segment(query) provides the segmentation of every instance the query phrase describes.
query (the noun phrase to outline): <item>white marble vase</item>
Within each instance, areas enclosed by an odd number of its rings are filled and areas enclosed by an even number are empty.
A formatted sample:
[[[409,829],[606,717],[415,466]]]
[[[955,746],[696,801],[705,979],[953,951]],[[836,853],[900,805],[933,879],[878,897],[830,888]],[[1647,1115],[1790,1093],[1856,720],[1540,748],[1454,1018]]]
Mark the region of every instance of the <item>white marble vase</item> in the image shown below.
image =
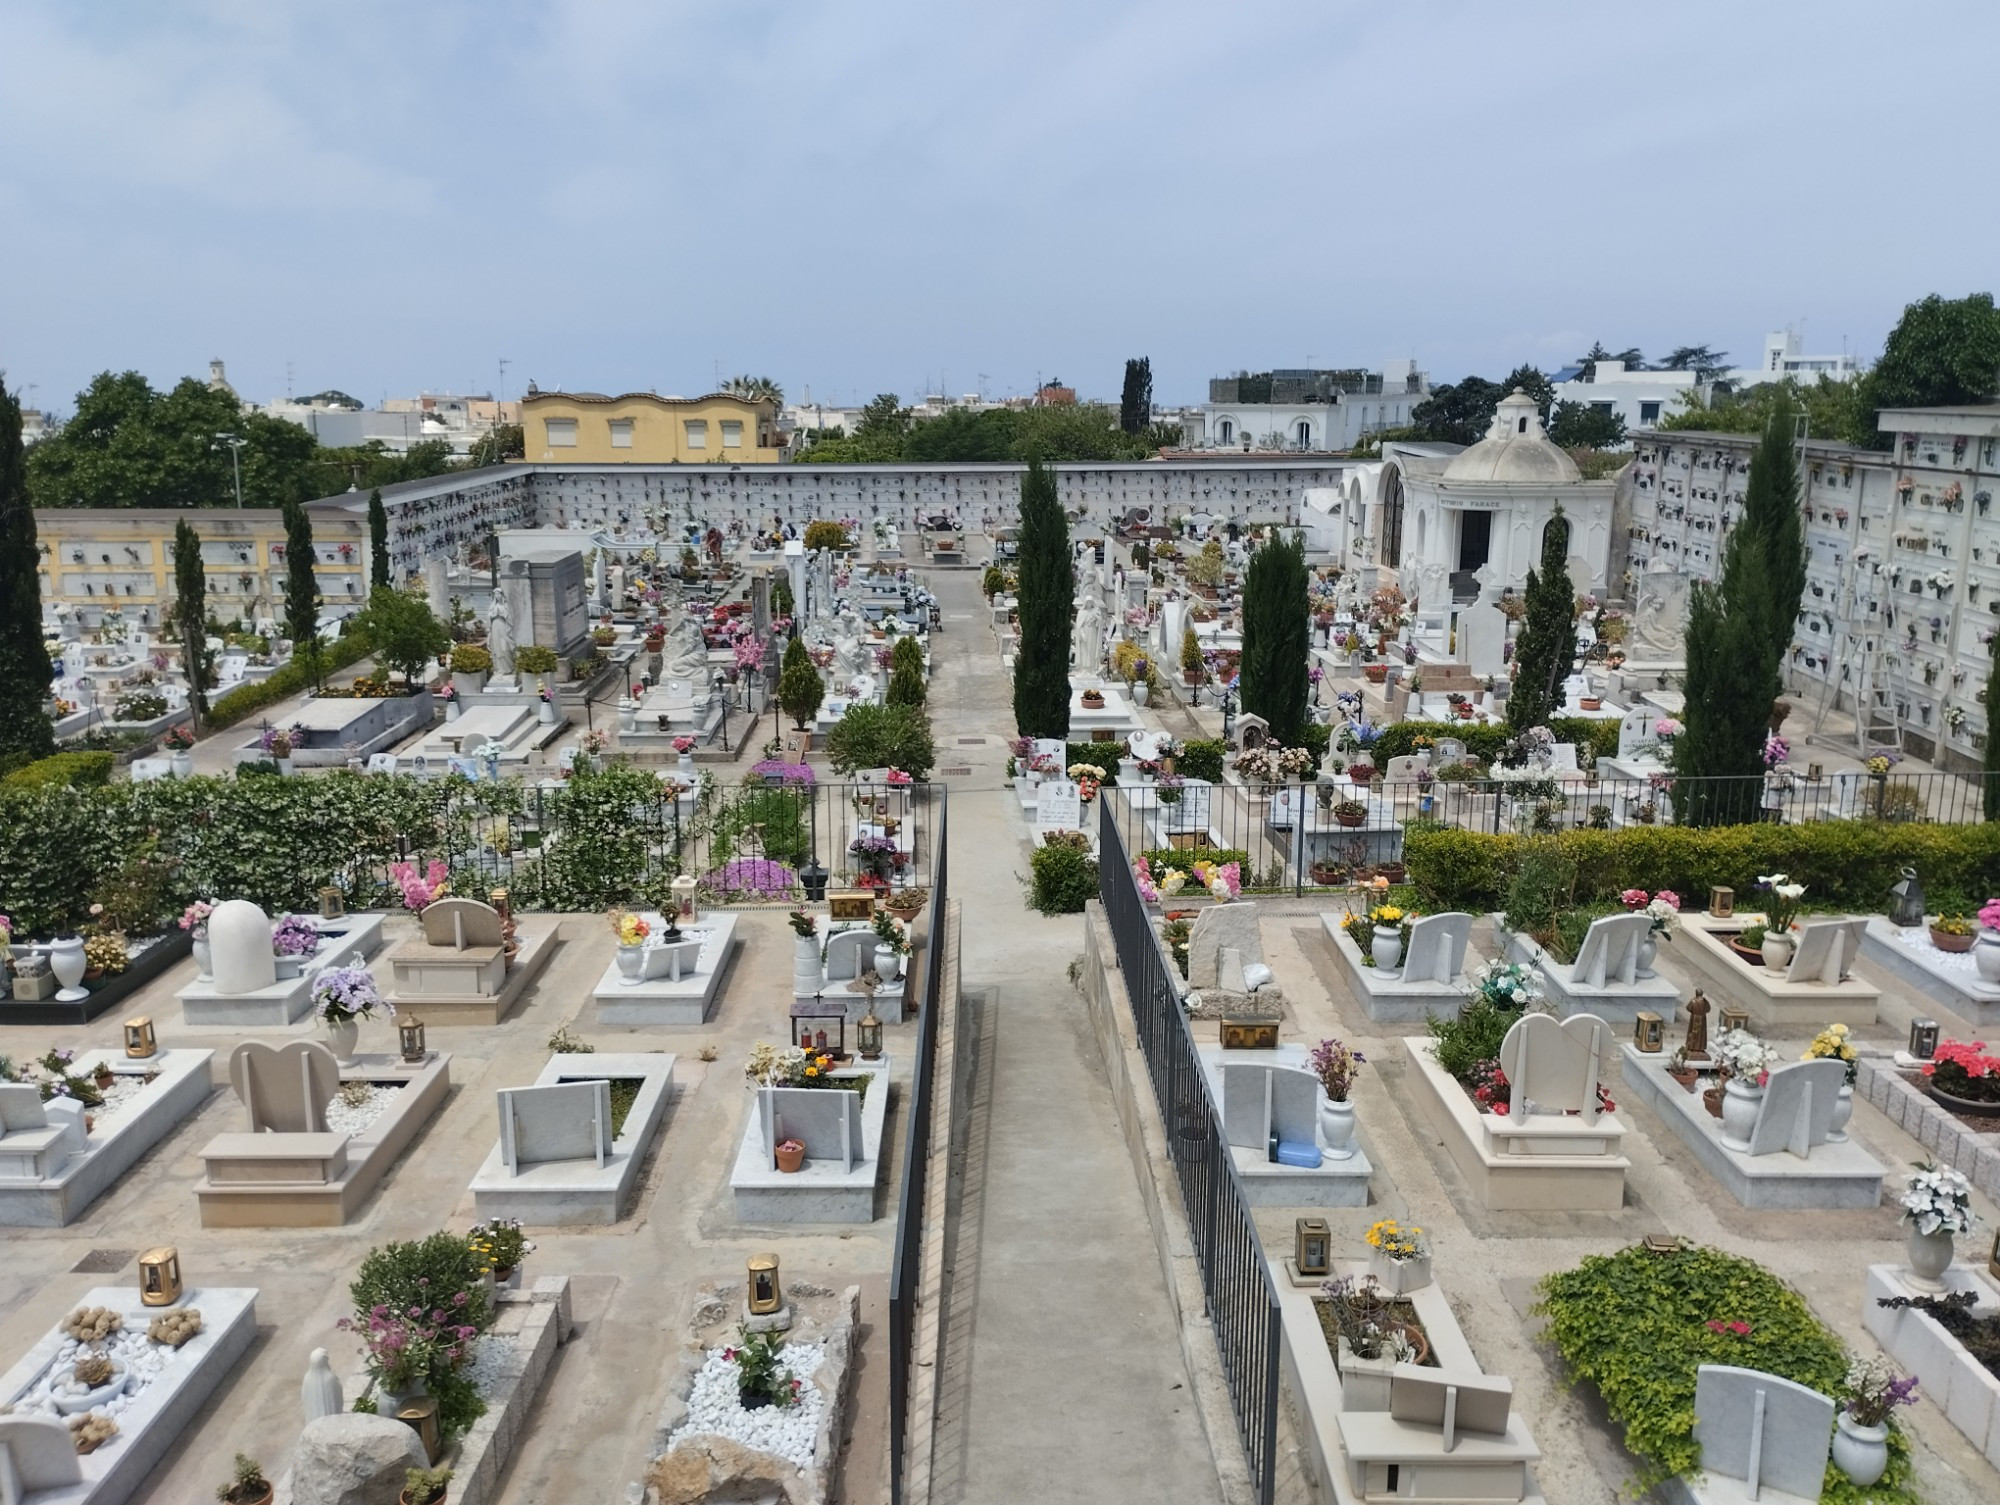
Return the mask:
[[[342,1021],[329,1020],[326,1024],[329,1038],[329,1045],[333,1052],[337,1064],[345,1066],[353,1064],[358,1038],[359,1028],[357,1019],[350,1019]]]
[[[1951,1266],[1954,1252],[1954,1234],[1943,1229],[1926,1235],[1912,1223],[1906,1237],[1906,1254],[1908,1262],[1909,1284],[1921,1290],[1935,1292],[1943,1289],[1943,1277]]]
[[[1320,1109],[1320,1127],[1328,1158],[1339,1160],[1351,1159],[1355,1152],[1354,1141],[1356,1118],[1353,1103],[1346,1101],[1329,1101],[1322,1102]]]
[[[1886,1470],[1888,1459],[1887,1424],[1865,1425],[1854,1422],[1844,1410],[1838,1415],[1831,1447],[1831,1459],[1855,1485],[1866,1488],[1878,1481]]]
[[[1732,1077],[1726,1082],[1722,1108],[1722,1134],[1724,1142],[1730,1148],[1742,1151],[1749,1149],[1749,1137],[1755,1124],[1765,1089]]]

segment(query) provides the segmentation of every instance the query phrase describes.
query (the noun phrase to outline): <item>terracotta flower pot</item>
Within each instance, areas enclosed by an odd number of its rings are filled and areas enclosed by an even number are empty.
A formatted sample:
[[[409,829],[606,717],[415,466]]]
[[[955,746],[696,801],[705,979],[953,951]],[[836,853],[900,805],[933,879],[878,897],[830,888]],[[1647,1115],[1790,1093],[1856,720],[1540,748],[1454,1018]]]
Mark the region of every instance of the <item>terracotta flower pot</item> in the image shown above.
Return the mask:
[[[1702,1094],[1702,1100],[1705,1107],[1711,1116],[1720,1119],[1722,1115],[1722,1107],[1723,1089],[1720,1085],[1706,1089]]]
[[[1699,1080],[1698,1073],[1691,1069],[1685,1069],[1677,1070],[1669,1067],[1668,1074],[1687,1091],[1692,1092]]]
[[[802,1146],[794,1149],[778,1148],[775,1153],[778,1169],[784,1173],[797,1173],[802,1167],[806,1155]]]
[[[1580,697],[1579,704],[1581,709],[1588,712],[1599,711],[1602,707],[1602,701],[1600,697]]]
[[[1380,685],[1386,682],[1387,670],[1388,666],[1383,664],[1369,664],[1364,667],[1364,674],[1371,684]]]
[[[1976,933],[1960,935],[1945,933],[1934,926],[1929,928],[1929,936],[1932,943],[1938,950],[1950,953],[1963,953],[1971,950],[1977,939]]]

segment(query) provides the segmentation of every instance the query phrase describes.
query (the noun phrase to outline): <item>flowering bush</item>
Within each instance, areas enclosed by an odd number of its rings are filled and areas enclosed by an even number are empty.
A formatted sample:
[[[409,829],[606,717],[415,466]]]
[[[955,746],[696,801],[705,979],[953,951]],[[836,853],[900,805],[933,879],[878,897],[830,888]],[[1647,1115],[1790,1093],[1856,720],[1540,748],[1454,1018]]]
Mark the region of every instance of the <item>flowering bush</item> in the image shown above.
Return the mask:
[[[315,1014],[327,1023],[346,1023],[358,1017],[371,1019],[378,1006],[393,1018],[394,1009],[380,993],[369,969],[359,964],[322,970],[315,982],[312,997]]]
[[[749,775],[766,783],[784,785],[813,786],[816,777],[808,763],[792,763],[779,759],[763,759],[753,765]]]
[[[519,1267],[526,1253],[533,1251],[535,1244],[526,1238],[519,1220],[498,1218],[475,1223],[467,1233],[467,1249],[486,1269],[494,1271],[510,1271]]]
[[[1365,1057],[1360,1051],[1351,1049],[1339,1040],[1330,1038],[1321,1041],[1309,1055],[1309,1068],[1319,1080],[1330,1102],[1345,1102]]]
[[[1711,1047],[1717,1061],[1730,1077],[1761,1087],[1767,1083],[1770,1070],[1781,1061],[1778,1051],[1746,1030],[1732,1029],[1721,1036]]]
[[[337,1326],[360,1336],[370,1369],[380,1386],[391,1391],[408,1391],[414,1383],[427,1380],[437,1366],[456,1368],[468,1354],[471,1341],[478,1336],[478,1327],[462,1320],[469,1298],[463,1290],[452,1297],[449,1306],[428,1308],[418,1304],[399,1310],[382,1303],[371,1308],[365,1320],[341,1319]]]
[[[308,917],[295,915],[285,915],[272,929],[272,949],[277,956],[298,957],[309,956],[317,949],[320,939],[317,923]]]
[[[390,864],[388,869],[391,880],[398,888],[406,908],[413,913],[420,913],[430,904],[448,892],[448,868],[442,860],[432,859],[421,874],[413,862],[401,861]]]
[[[746,1325],[739,1329],[739,1344],[722,1350],[723,1359],[738,1366],[738,1402],[747,1410],[769,1406],[787,1409],[798,1402],[801,1382],[779,1363],[780,1335],[770,1332],[754,1332]]]
[[[750,896],[761,899],[783,899],[792,897],[798,889],[797,872],[780,861],[761,859],[736,859],[703,875],[700,883],[712,892],[727,898]]]
[[[1921,1162],[1909,1176],[1901,1200],[1904,1210],[1901,1221],[1913,1223],[1919,1232],[1926,1235],[1944,1232],[1956,1235],[1969,1232],[1974,1221],[1970,1205],[1970,1186],[1966,1177],[1956,1170],[1940,1167],[1930,1162]]]

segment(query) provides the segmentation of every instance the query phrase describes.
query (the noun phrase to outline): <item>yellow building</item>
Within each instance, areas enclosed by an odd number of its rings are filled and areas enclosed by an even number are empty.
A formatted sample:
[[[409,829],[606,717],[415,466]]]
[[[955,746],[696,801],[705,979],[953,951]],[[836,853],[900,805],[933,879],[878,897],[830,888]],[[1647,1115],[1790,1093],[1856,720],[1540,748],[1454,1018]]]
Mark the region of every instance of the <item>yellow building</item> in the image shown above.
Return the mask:
[[[173,546],[176,524],[185,517],[198,533],[213,612],[222,619],[273,617],[281,613],[286,571],[283,513],[275,509],[59,509],[36,509],[42,601],[79,607],[116,605],[142,625],[157,625],[175,600]],[[368,551],[365,515],[318,506],[312,509],[315,578],[326,607],[342,610],[366,604]]]
[[[775,402],[717,393],[698,398],[664,398],[648,393],[629,393],[616,397],[587,393],[531,391],[521,401],[525,459],[530,462],[591,464],[616,463],[775,463],[782,457]]]

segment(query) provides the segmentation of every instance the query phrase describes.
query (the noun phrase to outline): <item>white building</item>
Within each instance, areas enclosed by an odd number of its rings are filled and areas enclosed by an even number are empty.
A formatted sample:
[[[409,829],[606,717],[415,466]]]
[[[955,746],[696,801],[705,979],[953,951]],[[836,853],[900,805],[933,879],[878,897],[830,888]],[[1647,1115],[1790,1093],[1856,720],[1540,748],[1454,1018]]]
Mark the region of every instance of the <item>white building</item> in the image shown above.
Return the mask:
[[[1388,362],[1380,372],[1299,369],[1211,379],[1209,402],[1182,418],[1184,444],[1189,448],[1323,452],[1348,450],[1373,433],[1408,426],[1413,409],[1431,395],[1428,380],[1410,360]]]
[[[314,399],[273,401],[259,410],[267,415],[297,424],[313,433],[322,446],[344,448],[379,442],[391,453],[403,453],[419,442],[441,439],[450,445],[455,456],[465,457],[479,440],[501,424],[520,424],[520,403],[498,402],[486,395],[423,394],[416,397],[387,399],[379,409],[352,408],[344,403]]]
[[[1761,364],[1715,371],[1629,369],[1620,361],[1598,361],[1587,376],[1581,366],[1556,372],[1552,382],[1556,401],[1580,403],[1620,417],[1628,434],[1649,431],[1684,407],[1683,397],[1720,381],[1738,389],[1792,377],[1809,384],[1822,375],[1835,380],[1852,380],[1860,374],[1860,364],[1849,354],[1806,355],[1796,332],[1781,330],[1766,335]]]

